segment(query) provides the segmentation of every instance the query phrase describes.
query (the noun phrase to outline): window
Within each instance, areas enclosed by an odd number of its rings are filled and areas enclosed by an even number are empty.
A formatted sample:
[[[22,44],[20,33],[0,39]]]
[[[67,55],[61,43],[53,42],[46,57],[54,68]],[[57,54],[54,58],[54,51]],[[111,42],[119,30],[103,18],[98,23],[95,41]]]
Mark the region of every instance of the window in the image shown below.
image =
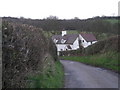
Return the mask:
[[[84,43],[84,40],[83,41]]]
[[[68,49],[72,49],[70,45],[67,46]]]
[[[62,38],[61,43],[65,43],[67,41],[63,39]]]
[[[92,42],[91,43],[92,45]]]

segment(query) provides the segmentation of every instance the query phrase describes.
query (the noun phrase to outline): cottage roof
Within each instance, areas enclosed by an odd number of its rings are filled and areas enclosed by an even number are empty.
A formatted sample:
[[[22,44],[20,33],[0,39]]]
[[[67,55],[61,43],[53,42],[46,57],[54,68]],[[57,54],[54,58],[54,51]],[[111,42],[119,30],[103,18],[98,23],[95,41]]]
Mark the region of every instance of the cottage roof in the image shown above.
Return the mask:
[[[78,35],[79,34],[67,34],[63,36],[61,35],[56,35],[52,36],[53,41],[54,39],[58,40],[57,44],[62,44],[64,43],[61,43],[62,38],[63,40],[67,40],[66,41],[64,44],[73,44],[76,39],[77,39]]]
[[[81,33],[81,35],[87,42],[96,41],[96,40],[95,36],[91,33]]]

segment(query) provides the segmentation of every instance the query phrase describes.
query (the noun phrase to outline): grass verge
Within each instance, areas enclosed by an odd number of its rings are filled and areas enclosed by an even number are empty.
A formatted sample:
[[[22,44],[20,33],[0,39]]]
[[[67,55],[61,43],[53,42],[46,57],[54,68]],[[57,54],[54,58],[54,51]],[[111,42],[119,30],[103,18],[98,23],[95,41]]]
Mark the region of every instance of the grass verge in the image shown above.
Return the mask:
[[[62,88],[63,86],[63,81],[64,73],[62,69],[63,69],[61,63],[58,61],[56,61],[55,64],[55,69],[53,73],[49,68],[47,71],[47,73],[42,74],[29,77],[28,80],[32,82],[29,84],[29,88]]]
[[[120,66],[118,62],[118,59],[120,55],[120,53],[112,52],[107,52],[109,53],[95,55],[85,56],[62,56],[59,58],[66,60],[78,61],[79,62],[91,65],[104,68],[112,70],[116,72],[120,73]]]

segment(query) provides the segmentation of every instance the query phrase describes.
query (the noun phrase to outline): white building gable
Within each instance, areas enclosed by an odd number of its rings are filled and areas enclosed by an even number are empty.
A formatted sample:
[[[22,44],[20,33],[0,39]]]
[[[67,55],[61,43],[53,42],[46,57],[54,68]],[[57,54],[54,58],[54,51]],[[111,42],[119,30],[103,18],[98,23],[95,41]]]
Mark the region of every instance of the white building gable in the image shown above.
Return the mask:
[[[97,40],[95,39],[96,38],[90,35],[87,37],[85,34],[84,38],[80,33],[79,35],[79,39],[80,37],[81,44],[84,48],[88,47],[88,46],[93,44],[97,42]],[[88,42],[87,40],[88,38]],[[86,37],[85,38],[85,36],[86,36]],[[91,38],[91,39],[90,40],[90,38]]]

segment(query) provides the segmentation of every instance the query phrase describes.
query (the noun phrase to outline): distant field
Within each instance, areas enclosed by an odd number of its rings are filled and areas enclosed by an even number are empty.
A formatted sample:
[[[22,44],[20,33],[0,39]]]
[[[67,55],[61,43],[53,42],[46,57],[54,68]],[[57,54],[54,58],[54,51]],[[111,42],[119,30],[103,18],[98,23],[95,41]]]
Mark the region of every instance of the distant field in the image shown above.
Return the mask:
[[[53,34],[49,31],[43,31],[44,36],[47,37],[51,37],[52,35]]]
[[[105,20],[113,24],[118,23],[118,20],[120,23],[120,20],[114,19],[107,19],[109,20]]]
[[[80,32],[76,30],[69,30],[68,29],[67,34],[78,34]]]

